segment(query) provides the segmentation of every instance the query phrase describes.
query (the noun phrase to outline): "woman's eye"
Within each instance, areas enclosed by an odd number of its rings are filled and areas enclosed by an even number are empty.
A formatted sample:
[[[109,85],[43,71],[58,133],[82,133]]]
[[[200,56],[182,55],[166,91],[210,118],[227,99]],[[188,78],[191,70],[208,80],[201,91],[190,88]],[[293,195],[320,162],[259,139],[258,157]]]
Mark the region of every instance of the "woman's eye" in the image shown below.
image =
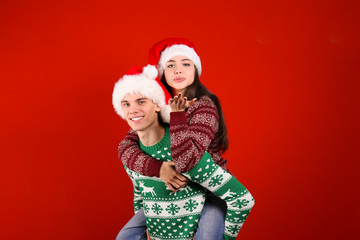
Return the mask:
[[[168,68],[173,68],[175,66],[172,64],[167,65]]]
[[[183,64],[185,67],[189,67],[191,65],[189,63],[185,63]]]
[[[128,107],[130,105],[127,103],[123,103],[122,106],[124,107]]]

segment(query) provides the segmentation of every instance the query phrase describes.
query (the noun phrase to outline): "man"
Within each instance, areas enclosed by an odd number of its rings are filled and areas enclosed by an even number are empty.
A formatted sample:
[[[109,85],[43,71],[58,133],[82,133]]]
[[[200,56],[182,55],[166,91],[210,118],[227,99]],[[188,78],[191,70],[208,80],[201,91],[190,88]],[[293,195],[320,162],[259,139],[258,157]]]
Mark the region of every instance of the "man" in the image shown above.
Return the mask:
[[[235,239],[254,203],[252,196],[236,179],[213,162],[209,153],[205,152],[200,161],[188,172],[183,174],[191,180],[185,188],[180,188],[178,192],[173,192],[160,178],[143,176],[125,167],[126,170],[134,185],[134,207],[136,214],[118,235],[117,239],[129,239],[136,234],[141,234],[143,226],[137,225],[137,217],[144,211],[146,218],[146,226],[152,239],[193,239],[196,231],[205,200],[205,194],[206,188],[219,196],[227,202],[227,214],[225,224],[226,228],[225,233],[220,232],[220,238],[223,234],[224,239]],[[165,93],[159,83],[155,79],[158,73],[149,67],[145,67],[143,72],[139,67],[135,67],[126,75],[115,84],[113,96],[113,104],[116,111],[139,136],[141,150],[160,161],[172,161],[170,145],[170,133],[169,128],[161,119],[168,120],[169,109],[165,102]],[[171,107],[177,107],[175,102]],[[185,179],[180,177],[182,183]],[[130,232],[130,235],[125,235]]]

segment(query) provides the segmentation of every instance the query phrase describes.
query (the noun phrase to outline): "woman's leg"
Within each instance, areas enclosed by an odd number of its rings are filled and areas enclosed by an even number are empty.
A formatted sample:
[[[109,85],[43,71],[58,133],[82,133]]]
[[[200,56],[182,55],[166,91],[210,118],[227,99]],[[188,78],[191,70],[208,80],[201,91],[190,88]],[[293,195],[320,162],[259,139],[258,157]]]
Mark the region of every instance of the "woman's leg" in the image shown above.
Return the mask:
[[[146,222],[143,208],[137,212],[121,230],[118,235],[117,234],[116,240],[145,240],[147,239],[146,232]]]
[[[200,218],[198,228],[196,233],[195,240],[223,240],[224,233],[225,227],[225,218],[227,206],[226,207],[226,202],[214,194],[208,191],[206,197],[205,203]]]

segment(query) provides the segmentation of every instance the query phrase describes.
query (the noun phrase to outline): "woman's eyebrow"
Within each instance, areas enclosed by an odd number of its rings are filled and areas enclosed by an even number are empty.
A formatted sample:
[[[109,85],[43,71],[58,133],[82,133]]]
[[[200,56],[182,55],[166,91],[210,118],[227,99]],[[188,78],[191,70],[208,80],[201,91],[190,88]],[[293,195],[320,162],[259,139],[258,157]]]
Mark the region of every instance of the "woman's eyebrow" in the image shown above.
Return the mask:
[[[185,58],[187,59],[181,59],[181,61],[190,61],[192,60]],[[177,62],[174,60],[170,60],[167,62]]]

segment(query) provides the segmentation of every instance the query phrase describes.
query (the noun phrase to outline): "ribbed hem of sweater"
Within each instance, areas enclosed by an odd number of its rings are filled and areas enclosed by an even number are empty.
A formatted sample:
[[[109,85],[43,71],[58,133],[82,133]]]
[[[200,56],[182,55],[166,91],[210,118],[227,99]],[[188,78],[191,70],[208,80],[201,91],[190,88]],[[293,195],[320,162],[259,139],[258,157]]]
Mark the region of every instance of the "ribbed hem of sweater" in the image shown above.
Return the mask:
[[[186,113],[185,111],[181,111],[179,112],[171,112],[170,115],[170,125],[173,124],[178,124],[187,123]]]
[[[151,167],[148,168],[148,175],[152,177],[158,177],[159,179],[160,175],[160,169],[162,165],[163,162],[161,161],[154,160],[150,162],[151,166]]]

